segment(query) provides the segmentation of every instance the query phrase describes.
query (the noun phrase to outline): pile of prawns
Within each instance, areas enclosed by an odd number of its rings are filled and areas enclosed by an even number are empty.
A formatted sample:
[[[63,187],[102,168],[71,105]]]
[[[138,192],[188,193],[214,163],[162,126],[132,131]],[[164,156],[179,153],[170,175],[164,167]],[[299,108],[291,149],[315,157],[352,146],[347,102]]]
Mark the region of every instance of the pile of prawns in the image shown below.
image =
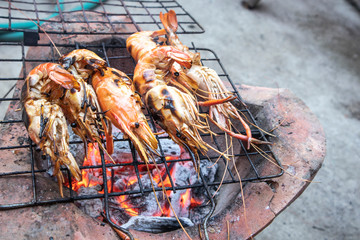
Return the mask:
[[[141,31],[130,36],[126,42],[126,47],[137,64],[134,72],[133,83],[136,90],[141,96],[144,102],[159,125],[164,129],[174,142],[191,150],[198,160],[198,151],[205,155],[209,148],[217,152],[219,151],[201,139],[199,132],[214,134],[210,129],[207,118],[230,136],[247,142],[247,147],[250,148],[250,143],[263,144],[268,142],[261,141],[252,137],[250,127],[231,103],[236,97],[225,87],[217,73],[212,69],[202,65],[200,54],[191,52],[187,46],[183,45],[176,34],[178,25],[175,12],[171,10],[164,14],[160,13],[160,19],[165,29],[154,31]],[[231,130],[232,124],[230,118],[240,121],[245,130],[246,136]],[[199,106],[209,106],[209,114],[199,114]],[[199,97],[204,101],[198,101]]]
[[[236,98],[228,91],[215,71],[202,65],[199,53],[194,53],[181,43],[176,34],[177,21],[175,12],[171,10],[165,14],[160,13],[160,18],[164,26],[162,30],[137,32],[129,37],[126,42],[126,47],[137,63],[132,81],[124,72],[106,66],[106,61],[87,49],[75,50],[61,57],[58,63],[43,63],[34,68],[28,75],[21,91],[21,100],[23,111],[23,119],[30,137],[42,151],[45,157],[53,163],[54,168],[53,175],[57,177],[62,197],[64,177],[60,169],[61,165],[65,165],[77,181],[81,181],[81,172],[75,159],[69,150],[69,135],[67,123],[72,127],[73,132],[81,138],[86,149],[88,142],[96,143],[111,158],[114,148],[112,132],[112,125],[121,130],[126,137],[132,141],[141,159],[147,164],[154,154],[157,154],[158,142],[141,109],[146,105],[155,121],[164,129],[174,142],[186,148],[199,159],[199,152],[205,155],[209,148],[218,151],[202,139],[199,132],[214,134],[208,124],[207,118],[230,136],[247,142],[249,147],[251,143],[264,143],[252,137],[250,128],[230,101]],[[246,131],[246,135],[231,132],[231,118],[239,120]],[[199,114],[199,106],[209,106],[209,114]],[[199,96],[205,101],[197,101]],[[107,139],[105,145],[103,139]]]
[[[142,103],[139,95],[135,93],[131,79],[122,72],[114,68],[106,67],[106,62],[94,53],[85,49],[75,50],[60,58],[59,63],[43,63],[33,69],[28,75],[21,91],[21,101],[23,109],[23,119],[30,137],[42,151],[45,157],[52,161],[54,168],[53,175],[57,177],[59,185],[60,193],[63,197],[62,185],[64,178],[60,169],[61,165],[65,165],[77,181],[81,181],[81,172],[77,163],[69,149],[69,134],[67,126],[67,121],[72,128],[73,132],[79,136],[84,143],[86,154],[87,142],[96,143],[111,158],[114,149],[112,131],[112,124],[123,132],[133,143],[143,161],[148,161],[149,149],[156,151],[158,143],[155,136],[151,130],[142,111]],[[106,138],[106,145],[101,141]]]

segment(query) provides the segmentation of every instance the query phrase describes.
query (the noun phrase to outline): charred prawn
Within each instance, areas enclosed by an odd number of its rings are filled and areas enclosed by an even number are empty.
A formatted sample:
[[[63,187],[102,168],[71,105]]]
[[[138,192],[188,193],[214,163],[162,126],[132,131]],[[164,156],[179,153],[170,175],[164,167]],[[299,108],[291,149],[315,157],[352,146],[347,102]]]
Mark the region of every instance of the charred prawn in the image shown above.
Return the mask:
[[[202,140],[199,131],[206,133],[211,133],[208,125],[201,118],[203,115],[199,113],[195,100],[192,96],[187,93],[182,91],[175,87],[168,85],[168,77],[172,77],[169,73],[170,68],[175,61],[182,66],[187,67],[191,66],[191,61],[190,56],[170,46],[160,46],[149,51],[139,59],[134,72],[134,83],[135,89],[139,92],[154,118],[161,127],[165,130],[175,143],[190,148],[191,151],[198,155],[198,150],[205,154],[210,146]]]
[[[78,91],[81,87],[72,74],[67,71],[58,64],[52,63],[44,63],[34,68],[28,75],[23,86],[21,94],[21,102],[23,109],[23,119],[30,137],[32,141],[36,143],[43,152],[54,164],[54,170],[53,174],[57,177],[61,195],[63,195],[62,186],[64,180],[62,172],[60,170],[60,165],[66,165],[76,180],[81,181],[81,173],[77,163],[73,156],[69,150],[69,136],[66,119],[63,111],[58,102],[53,100],[62,97],[64,91]]]

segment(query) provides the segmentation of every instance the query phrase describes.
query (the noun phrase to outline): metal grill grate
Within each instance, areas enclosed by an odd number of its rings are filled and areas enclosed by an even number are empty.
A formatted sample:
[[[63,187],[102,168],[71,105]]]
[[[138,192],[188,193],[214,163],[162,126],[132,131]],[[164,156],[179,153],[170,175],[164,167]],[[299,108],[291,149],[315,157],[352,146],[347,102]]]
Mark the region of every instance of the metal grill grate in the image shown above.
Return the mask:
[[[78,1],[66,0],[59,0],[55,2],[43,1],[44,0],[24,1],[19,0],[15,1],[4,1],[0,2],[0,31],[35,33],[40,33],[44,31],[29,20],[31,18],[39,25],[47,24],[53,27],[45,32],[49,34],[78,34],[93,35],[97,34],[106,35],[110,35],[114,34],[121,35],[128,35],[133,33],[133,31],[124,31],[124,26],[135,26],[137,31],[144,30],[155,30],[161,28],[161,23],[159,19],[159,12],[168,12],[171,8],[176,11],[178,17],[179,25],[178,34],[189,33],[191,34],[204,32],[203,28],[185,11],[183,7],[173,0],[142,0],[138,1],[124,0],[82,0]]]
[[[139,166],[145,164],[136,160],[137,153],[129,140],[115,139],[115,142],[123,141],[128,142],[134,160],[130,163],[114,164],[106,164],[102,153],[102,164],[98,166],[79,167],[82,169],[102,169],[104,179],[108,179],[106,170],[121,166],[130,166],[134,168],[138,179],[139,190],[119,192],[111,192],[104,183],[104,194],[83,195],[79,196],[70,188],[68,194],[63,198],[48,198],[44,199],[39,196],[36,178],[47,170],[36,168],[34,154],[36,146],[31,142],[26,131],[23,131],[21,136],[14,140],[0,142],[0,156],[9,151],[25,151],[30,158],[29,170],[23,171],[8,170],[0,172],[0,178],[12,176],[26,176],[31,178],[32,188],[27,191],[32,191],[32,200],[15,203],[1,203],[0,210],[76,201],[99,198],[104,199],[105,213],[110,224],[117,227],[109,218],[109,197],[124,195],[139,195],[152,192],[152,188],[147,188],[142,185],[139,174]],[[0,49],[6,49],[12,55],[0,57],[0,64],[7,69],[15,65],[19,72],[3,71],[0,81],[0,87],[6,84],[11,86],[10,91],[5,92],[0,99],[0,107],[10,103],[10,107],[4,119],[0,123],[0,135],[15,126],[24,126],[21,117],[21,111],[17,111],[20,105],[19,100],[19,90],[31,69],[41,63],[48,62],[57,62],[58,58],[52,45],[47,43],[33,46],[37,51],[50,52],[49,57],[43,58],[26,56],[28,46],[22,41],[13,43],[7,42],[0,43]],[[170,9],[175,9],[179,17],[180,33],[198,33],[203,32],[202,27],[175,1],[100,1],[97,10],[89,11],[101,15],[108,20],[97,23],[114,25],[119,24],[111,19],[117,16],[125,16],[132,21],[120,23],[135,25],[137,30],[144,29],[156,30],[161,27],[158,17],[160,11],[164,12]],[[36,0],[31,4],[21,1],[11,1],[22,11],[35,14],[38,23],[45,22],[58,25],[60,30],[47,33],[76,34],[99,34],[91,28],[93,22],[86,17],[88,12],[84,10],[84,4],[94,1],[80,1],[84,23],[89,27],[80,32],[70,32],[68,25],[74,23],[68,16],[73,5],[79,4],[79,1],[58,1],[57,6],[59,10],[59,20],[51,20],[45,17],[56,12],[42,9],[49,8],[49,4],[42,1]],[[125,47],[124,41],[115,40],[107,41],[103,40],[92,44],[70,44],[58,43],[57,47],[65,53],[77,48],[86,48],[93,51],[106,60],[110,66],[124,71],[128,76],[132,77],[135,64]],[[241,182],[254,181],[259,181],[277,177],[283,174],[282,170],[270,163],[266,165],[267,170],[263,171],[263,163],[268,161],[256,151],[247,149],[240,140],[235,142],[241,150],[234,154],[248,170],[249,174],[243,178]],[[203,64],[216,70],[227,87],[240,99],[240,96],[215,53],[211,50],[197,47],[193,44],[191,50],[201,52]],[[27,20],[23,15],[16,16],[16,10],[9,3],[0,2],[0,18],[8,20],[8,27],[0,29],[12,32],[33,31],[28,29],[18,29],[11,26],[13,22]],[[204,180],[201,172],[202,184],[190,185],[179,185],[170,176],[171,184],[166,190],[174,191],[191,188],[204,188],[209,197],[209,186],[217,186],[221,184],[220,180],[210,183]],[[226,135],[216,128],[212,130],[219,135],[212,137],[205,134],[201,134],[205,141],[210,142],[220,151],[224,151],[221,141]],[[193,161],[189,159],[181,159],[166,161],[161,140],[169,137],[161,135],[157,137],[159,141],[159,150],[162,155],[157,164],[163,164],[169,174],[167,163],[176,162]],[[239,179],[228,166],[224,168],[226,176],[222,184],[230,184],[239,183]],[[242,114],[256,127],[256,122],[251,113],[241,105],[237,106]],[[264,134],[255,127],[251,127],[254,138],[266,141]],[[102,32],[101,34],[114,34],[127,35],[132,32],[117,32],[116,27],[111,27],[110,31]],[[280,163],[273,155],[268,145],[258,146],[267,154],[271,155],[281,167]],[[220,157],[224,165],[228,161],[217,154],[208,152],[210,159],[214,161]],[[151,116],[147,115],[150,125],[156,133],[155,121]],[[83,145],[79,140],[73,140],[70,145]],[[70,172],[63,167],[63,172],[68,174],[71,187]],[[215,204],[210,196],[210,204],[214,210]],[[152,20],[148,22],[141,17],[147,17]],[[163,191],[158,186],[155,191]],[[29,163],[28,158],[21,160]],[[202,160],[208,159],[208,157],[202,156]],[[123,13],[114,8],[122,9]],[[11,97],[11,91],[16,91]],[[43,32],[37,28],[36,32]],[[205,108],[200,111],[207,112]],[[33,10],[28,9],[33,5]],[[8,15],[4,13],[6,8]]]

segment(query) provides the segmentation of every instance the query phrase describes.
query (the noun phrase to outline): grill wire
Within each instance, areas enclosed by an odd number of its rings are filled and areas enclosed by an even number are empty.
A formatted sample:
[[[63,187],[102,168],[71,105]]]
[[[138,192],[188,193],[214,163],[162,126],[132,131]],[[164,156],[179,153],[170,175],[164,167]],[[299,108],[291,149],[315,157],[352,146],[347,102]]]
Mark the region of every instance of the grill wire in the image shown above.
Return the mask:
[[[33,29],[17,28],[16,24],[33,19],[37,24],[50,23],[55,28],[45,31],[49,34],[55,34],[102,35],[128,35],[134,32],[123,31],[123,25],[135,26],[137,31],[144,30],[149,30],[153,31],[162,27],[159,17],[159,13],[168,11],[172,8],[177,14],[179,27],[178,34],[185,34],[204,33],[203,29],[189,13],[179,4],[173,0],[141,0],[137,1],[133,0],[75,0],[58,0],[54,7],[54,3],[44,0],[23,1],[19,0],[15,0],[10,2],[4,1],[0,3],[0,19],[3,24],[1,26],[2,30],[13,32],[34,32],[43,33],[42,29],[34,25]],[[81,14],[75,18],[74,13],[74,9]],[[103,25],[104,29],[98,29],[99,25]],[[75,26],[78,24],[82,24],[80,29]],[[122,17],[127,17],[125,21]]]
[[[121,24],[133,24],[138,31],[143,29],[155,30],[161,28],[161,23],[158,18],[159,12],[166,12],[173,8],[178,15],[179,25],[179,34],[191,34],[204,32],[201,26],[175,1],[108,1],[100,2],[97,10],[85,10],[84,5],[95,1],[80,1],[83,20],[75,22],[67,19],[71,12],[60,9],[68,9],[80,2],[76,1],[57,1],[57,6],[59,10],[58,20],[52,20],[44,17],[57,12],[53,11],[43,10],[45,5],[49,9],[49,4],[43,1],[35,0],[31,3],[23,1],[12,1],[13,4],[1,2],[0,7],[0,19],[8,20],[8,27],[0,29],[1,31],[16,32],[30,32],[43,33],[42,29],[38,28],[34,30],[12,28],[11,24],[17,21],[28,21],[26,17],[18,13],[18,9],[27,14],[31,11],[37,23],[46,22],[52,24],[56,24],[60,26],[57,31],[47,31],[47,33],[67,36],[73,34],[91,35],[95,34],[110,35],[128,35],[134,32],[118,32],[116,25]],[[0,178],[12,176],[31,176],[32,182],[32,201],[16,203],[7,203],[0,205],[0,210],[12,209],[50,204],[70,202],[99,198],[104,200],[104,209],[107,220],[114,227],[123,230],[110,219],[109,212],[109,198],[122,195],[136,196],[152,192],[152,188],[145,188],[141,183],[138,167],[145,164],[137,161],[135,148],[129,140],[116,139],[113,141],[128,141],[133,159],[132,163],[105,164],[104,155],[101,151],[102,164],[98,166],[81,166],[80,169],[102,169],[103,179],[108,179],[106,169],[124,166],[134,167],[138,180],[139,190],[129,190],[122,192],[113,192],[109,191],[107,184],[103,184],[104,194],[95,194],[78,196],[71,188],[71,174],[65,167],[61,170],[68,175],[70,184],[69,195],[62,198],[43,199],[39,198],[36,181],[37,174],[45,173],[47,169],[36,169],[34,153],[36,148],[35,144],[31,141],[26,132],[24,132],[25,143],[19,142],[13,145],[8,145],[4,142],[0,143],[0,157],[3,151],[29,150],[31,158],[31,169],[24,171],[0,172]],[[14,54],[10,57],[0,59],[0,64],[4,66],[13,65],[18,66],[20,74],[4,72],[0,79],[0,87],[3,82],[11,83],[11,88],[5,95],[0,97],[0,108],[9,103],[14,106],[19,106],[19,95],[9,96],[18,81],[23,82],[30,71],[29,65],[34,66],[44,62],[58,62],[52,44],[36,44],[35,48],[46,49],[53,53],[50,59],[38,59],[26,58],[27,46],[35,44],[27,44],[25,38],[22,42],[0,42],[0,48],[11,49]],[[90,49],[106,60],[109,66],[118,68],[123,65],[130,65],[126,73],[129,77],[133,77],[134,61],[126,50],[124,41],[110,42],[103,42],[94,44],[70,44],[56,43],[57,47],[65,48],[71,50],[81,48]],[[244,182],[253,181],[263,181],[280,176],[284,173],[280,168],[274,167],[271,172],[267,171],[263,175],[259,166],[261,162],[268,161],[259,152],[247,150],[241,141],[237,141],[242,150],[234,155],[249,164],[249,174],[240,180]],[[215,208],[215,203],[210,194],[210,187],[217,187],[221,184],[220,180],[213,182],[207,182],[200,171],[201,184],[178,185],[171,177],[167,163],[193,161],[189,159],[166,160],[162,147],[161,140],[169,137],[157,136],[161,157],[156,163],[165,167],[172,186],[165,189],[175,192],[182,189],[196,188],[203,188],[207,195],[211,209],[203,224],[206,230],[206,222]],[[228,89],[241,99],[239,94],[216,54],[211,49],[199,48],[192,43],[191,50],[201,53],[203,64],[216,70]],[[15,118],[6,115],[5,119],[0,121],[0,131],[10,128],[15,124],[23,124],[20,114],[14,114]],[[228,165],[226,170],[226,177],[222,184],[235,184],[240,182]],[[211,138],[214,146],[220,151],[225,151],[219,142],[219,138],[224,138],[224,132],[212,129],[219,135]],[[249,110],[239,105],[239,111],[253,124],[257,126],[255,119]],[[95,24],[107,24],[111,26],[106,33],[95,31],[91,26]],[[89,26],[81,31],[73,31],[67,26],[75,23],[83,23]],[[253,136],[264,141],[268,141],[263,133],[255,127],[251,127]],[[89,19],[89,13],[100,14],[107,21],[95,21]],[[260,148],[276,160],[276,164],[281,165],[272,152],[269,146],[265,145]],[[129,22],[116,22],[111,20],[117,16],[123,16],[132,21]],[[146,114],[153,131],[157,131],[155,121],[150,115]],[[213,162],[220,157],[225,166],[227,159],[213,154],[210,158]],[[209,134],[201,134],[204,139],[210,139]],[[71,145],[83,143],[76,141],[70,141]],[[209,158],[201,155],[201,161]],[[155,191],[162,191],[161,187],[156,187]],[[29,10],[29,6],[34,6],[33,10]],[[204,113],[207,109],[199,109]],[[19,8],[14,8],[13,3]],[[143,20],[149,17],[149,21]],[[6,8],[7,14],[3,13]]]

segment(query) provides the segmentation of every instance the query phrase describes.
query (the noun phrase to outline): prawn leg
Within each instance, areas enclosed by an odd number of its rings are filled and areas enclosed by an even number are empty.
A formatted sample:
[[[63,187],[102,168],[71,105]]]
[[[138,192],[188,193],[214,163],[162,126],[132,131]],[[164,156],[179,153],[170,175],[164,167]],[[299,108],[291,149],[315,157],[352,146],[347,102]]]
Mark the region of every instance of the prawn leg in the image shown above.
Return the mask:
[[[221,104],[232,101],[233,100],[237,98],[236,96],[228,96],[228,97],[221,99],[213,99],[205,101],[199,101],[198,104],[200,106],[210,106],[214,105]]]

